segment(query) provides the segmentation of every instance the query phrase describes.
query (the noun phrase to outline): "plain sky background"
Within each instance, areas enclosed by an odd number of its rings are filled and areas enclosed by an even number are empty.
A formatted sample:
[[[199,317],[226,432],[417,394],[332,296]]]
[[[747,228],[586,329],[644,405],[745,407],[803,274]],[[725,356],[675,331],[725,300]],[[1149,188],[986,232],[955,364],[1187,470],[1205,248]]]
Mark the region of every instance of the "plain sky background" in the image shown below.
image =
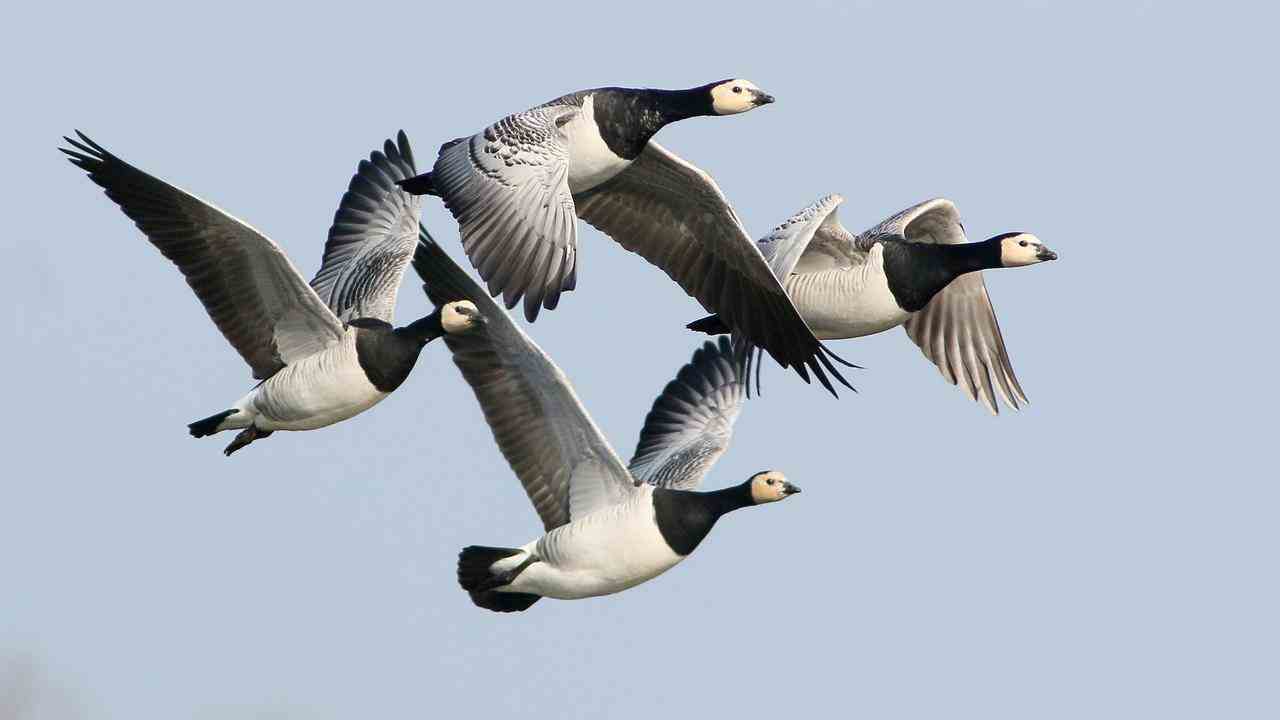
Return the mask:
[[[200,4],[40,3],[9,9],[0,55],[4,84],[5,230],[1,233],[5,467],[0,484],[0,681],[32,697],[25,720],[424,717],[590,718],[832,716],[870,718],[1274,718],[1280,715],[1280,642],[1275,417],[1276,12],[1253,3],[818,3],[574,3],[353,4],[284,10],[265,2]],[[973,240],[1016,228],[1033,231],[1062,255],[1058,263],[986,274],[1014,364],[1033,405],[995,418],[946,383],[899,330],[833,346],[868,369],[850,375],[862,392],[836,401],[770,364],[707,488],[737,483],[759,468],[782,468],[806,493],[787,503],[728,516],[691,560],[655,581],[611,598],[541,603],[522,615],[477,610],[454,581],[456,551],[466,544],[520,545],[541,528],[442,344],[429,346],[400,392],[364,416],[320,432],[277,435],[229,459],[220,454],[231,435],[193,441],[184,424],[226,407],[251,385],[249,375],[176,272],[103,194],[54,150],[61,135],[79,127],[125,159],[223,207],[271,235],[310,277],[340,195],[360,158],[404,127],[426,167],[440,143],[568,91],[602,85],[685,87],[739,75],[777,95],[776,105],[736,118],[691,120],[662,131],[659,140],[715,176],[755,236],[829,191],[848,197],[840,216],[855,231],[930,196],[956,200]],[[583,225],[578,288],[531,330],[557,361],[619,452],[629,458],[649,403],[701,341],[682,326],[703,312],[661,273]],[[455,224],[434,200],[423,219],[458,258]],[[410,272],[397,318],[408,321],[429,309]]]

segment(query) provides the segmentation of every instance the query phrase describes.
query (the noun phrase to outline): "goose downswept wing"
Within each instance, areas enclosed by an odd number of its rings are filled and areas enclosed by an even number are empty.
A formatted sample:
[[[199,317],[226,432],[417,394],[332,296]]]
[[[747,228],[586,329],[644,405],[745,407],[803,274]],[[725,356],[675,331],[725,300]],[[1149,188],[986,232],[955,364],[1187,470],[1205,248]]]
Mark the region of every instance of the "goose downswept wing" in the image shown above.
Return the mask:
[[[832,353],[816,338],[714,180],[709,175],[651,140],[627,171],[596,188],[575,196],[579,216],[661,269],[709,311],[716,313],[737,338],[767,351],[781,366],[792,368],[808,383],[811,370],[825,388],[836,394],[826,374],[852,389],[829,359],[851,366]]]
[[[1016,409],[1028,400],[1017,379],[981,272],[970,272],[956,278],[904,323],[906,333],[951,384],[960,386],[973,400],[980,401],[993,413],[998,413],[996,390],[1008,405]],[[950,200],[936,198],[908,208],[859,235],[856,244],[869,245],[887,237],[918,243],[956,245],[968,242],[957,208]]]

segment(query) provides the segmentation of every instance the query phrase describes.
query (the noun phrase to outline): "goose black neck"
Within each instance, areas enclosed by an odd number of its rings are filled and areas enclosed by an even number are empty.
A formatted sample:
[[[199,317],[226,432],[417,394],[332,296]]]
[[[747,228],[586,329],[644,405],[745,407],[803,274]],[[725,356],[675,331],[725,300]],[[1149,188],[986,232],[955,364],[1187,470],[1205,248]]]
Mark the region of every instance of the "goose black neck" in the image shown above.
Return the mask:
[[[664,124],[694,117],[714,115],[711,92],[712,84],[681,90],[646,90],[660,114]]]
[[[748,482],[719,490],[701,493],[703,501],[710,511],[714,512],[718,517],[732,511],[753,505],[754,501],[751,491],[751,486]]]
[[[444,334],[441,318],[441,309],[436,309],[433,313],[401,328],[396,328],[394,332],[399,336],[417,341],[420,345],[424,345]]]
[[[729,512],[753,504],[749,483],[712,492],[700,492],[664,489],[655,489],[653,496],[656,523],[666,543],[677,555],[684,556],[691,554],[710,531],[721,516]]]
[[[937,246],[948,270],[955,276],[970,272],[1001,267],[1001,241],[997,237],[981,242]]]

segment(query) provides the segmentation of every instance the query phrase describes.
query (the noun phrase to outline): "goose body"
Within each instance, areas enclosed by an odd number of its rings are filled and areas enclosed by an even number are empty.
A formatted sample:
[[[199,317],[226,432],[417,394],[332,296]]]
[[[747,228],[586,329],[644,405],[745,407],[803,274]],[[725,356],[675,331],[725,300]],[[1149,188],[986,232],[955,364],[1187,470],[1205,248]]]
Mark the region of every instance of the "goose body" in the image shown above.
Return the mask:
[[[1028,401],[1013,372],[981,274],[981,270],[1028,265],[1056,259],[1056,255],[1030,233],[1003,233],[983,242],[967,243],[957,209],[949,200],[935,199],[908,208],[856,237],[840,224],[836,211],[844,198],[831,194],[801,211],[760,242],[761,250],[814,335],[821,340],[847,339],[879,333],[900,325],[951,383],[961,385],[971,397],[998,413],[997,392],[1014,409]],[[730,330],[716,315],[690,323],[689,328],[714,334]]]
[[[563,292],[577,288],[577,219],[581,218],[660,269],[709,310],[720,314],[734,331],[770,353],[783,367],[793,367],[807,382],[811,372],[829,389],[829,375],[844,383],[818,340],[814,338],[711,175],[660,146],[653,138],[665,125],[692,117],[737,114],[773,102],[773,98],[746,80],[728,80],[685,90],[662,90],[609,87],[578,91],[499,120],[478,133],[443,144],[432,171],[399,182],[408,192],[439,196],[458,222],[463,248],[494,296],[501,295],[508,309],[522,301],[526,319],[534,321],[542,308],[555,309]]]
[[[667,492],[644,484],[623,502],[598,509],[568,524],[556,528],[523,546],[520,554],[502,561],[493,569],[500,572],[514,568],[531,557],[538,559],[506,585],[500,586],[501,591],[532,594],[559,599],[578,599],[617,593],[654,578],[670,569],[688,556],[679,554],[667,543],[656,521],[654,493]]]
[[[464,378],[471,385],[499,447],[523,485],[543,523],[545,533],[518,547],[469,546],[459,555],[459,582],[477,605],[495,611],[524,611],[541,597],[576,599],[620,592],[662,574],[692,553],[722,515],[735,509],[778,500],[798,491],[777,472],[759,472],[745,483],[714,492],[697,492],[701,479],[726,449],[745,395],[743,359],[725,338],[700,348],[656,400],[646,420],[634,458],[625,467],[586,412],[562,372],[424,232],[413,262],[434,304],[470,299],[488,319],[480,332],[444,338]]]
[[[890,287],[884,268],[884,247],[877,245],[868,252],[865,262],[858,266],[833,268],[806,274],[790,274],[783,283],[801,315],[817,338],[824,340],[857,337],[878,333],[902,324],[911,314],[900,306]]]
[[[424,345],[445,332],[464,332],[483,321],[469,304],[448,306],[399,329],[389,324],[401,278],[415,246],[420,201],[397,188],[394,181],[414,175],[413,161],[407,138],[402,134],[361,163],[334,217],[321,268],[308,284],[276,244],[260,232],[210,204],[124,162],[83,135],[64,151],[139,227],[164,255],[176,264],[217,326],[261,382],[229,408],[188,426],[195,438],[233,429],[243,430],[225,451],[227,455],[277,430],[312,430],[354,417],[382,400],[406,379]]]

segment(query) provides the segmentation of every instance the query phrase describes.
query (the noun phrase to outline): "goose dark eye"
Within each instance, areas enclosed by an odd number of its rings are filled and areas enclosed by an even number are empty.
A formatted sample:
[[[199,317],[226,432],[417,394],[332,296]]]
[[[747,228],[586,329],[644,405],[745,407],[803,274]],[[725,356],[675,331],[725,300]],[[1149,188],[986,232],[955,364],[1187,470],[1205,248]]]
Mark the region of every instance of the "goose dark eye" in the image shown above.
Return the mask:
[[[767,484],[771,486],[775,484],[775,480],[773,479],[767,479]]]
[[[734,86],[731,90],[735,93],[741,93],[743,89],[739,86]]]
[[[1028,245],[1027,241],[1023,240],[1024,241],[1020,241],[1019,244],[1020,246],[1025,247]]]

